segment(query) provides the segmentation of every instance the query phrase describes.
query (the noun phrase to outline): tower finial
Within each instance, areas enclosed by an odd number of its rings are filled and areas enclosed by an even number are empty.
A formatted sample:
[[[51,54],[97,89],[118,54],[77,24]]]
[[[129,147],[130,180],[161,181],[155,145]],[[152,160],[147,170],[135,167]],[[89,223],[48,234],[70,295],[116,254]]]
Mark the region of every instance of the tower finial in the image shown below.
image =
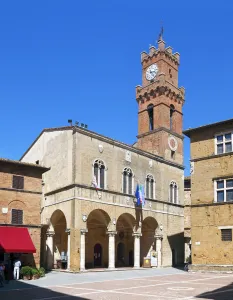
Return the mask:
[[[159,41],[163,41],[163,33],[164,31],[163,26],[161,21],[161,28],[158,39],[158,43]]]

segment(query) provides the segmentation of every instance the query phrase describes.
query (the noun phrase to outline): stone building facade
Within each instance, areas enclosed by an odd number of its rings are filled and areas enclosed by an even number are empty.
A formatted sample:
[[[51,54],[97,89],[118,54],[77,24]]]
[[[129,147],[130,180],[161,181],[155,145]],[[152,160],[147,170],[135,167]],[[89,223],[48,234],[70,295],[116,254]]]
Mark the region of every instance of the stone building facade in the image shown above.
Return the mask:
[[[22,264],[35,266],[39,267],[40,265],[41,226],[41,220],[40,216],[41,210],[42,182],[42,173],[46,172],[48,169],[35,164],[31,164],[0,158],[0,227],[12,227],[27,228],[31,237],[33,243],[36,249],[36,253],[32,254],[22,254],[21,256]],[[13,235],[11,239],[15,239]],[[1,237],[0,239],[0,245],[1,243]]]
[[[192,177],[188,176],[184,178],[184,232],[185,252],[185,262],[190,262],[191,260],[191,178]]]
[[[151,47],[148,54],[143,52],[141,56],[143,84],[136,87],[136,97],[139,109],[138,118],[138,141],[132,146],[117,141],[78,126],[71,126],[56,128],[44,129],[39,136],[20,159],[25,162],[32,162],[39,161],[41,165],[49,166],[50,170],[43,175],[44,185],[42,204],[43,244],[43,260],[47,268],[53,268],[65,253],[67,261],[67,268],[76,271],[94,267],[106,267],[111,268],[127,266],[139,267],[143,265],[143,258],[152,256],[158,259],[155,263],[158,267],[178,264],[184,262],[184,181],[182,121],[182,108],[184,101],[184,88],[178,89],[178,77],[179,53],[173,54],[171,47],[165,48],[164,40],[160,39],[158,49]],[[145,190],[146,204],[142,206],[135,204],[135,190],[138,184],[144,185]]]
[[[191,231],[192,247],[192,269],[217,270],[233,270],[232,234],[233,224],[232,218],[233,204],[233,182],[232,141],[232,137],[233,119],[224,121],[184,131],[184,134],[190,137],[191,145],[191,168],[192,172],[191,177],[191,219],[192,227]]]

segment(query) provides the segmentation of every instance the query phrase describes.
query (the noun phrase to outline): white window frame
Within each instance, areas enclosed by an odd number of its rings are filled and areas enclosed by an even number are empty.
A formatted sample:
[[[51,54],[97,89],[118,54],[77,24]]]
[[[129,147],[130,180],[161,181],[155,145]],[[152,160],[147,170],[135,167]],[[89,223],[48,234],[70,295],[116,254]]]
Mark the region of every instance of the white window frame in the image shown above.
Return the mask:
[[[149,194],[148,192],[149,196],[148,199],[152,199],[156,199],[155,194],[155,189],[156,183],[153,175],[152,174],[148,174],[146,175],[145,186],[145,195],[147,199],[147,183],[146,185],[147,181],[147,177],[148,178],[152,179],[154,184],[153,185],[153,198],[151,196],[151,191],[150,184],[151,186],[151,181],[149,181]]]
[[[124,172],[128,170],[130,170],[132,174],[132,188],[131,193],[128,193],[129,180],[129,176],[126,177],[126,194],[133,195],[134,187],[134,174],[131,168],[130,167],[126,167],[123,169],[122,176],[122,192],[124,192]]]
[[[179,204],[179,200],[178,183],[177,185],[176,181],[172,180],[169,185],[169,201],[170,203]],[[173,186],[172,191],[172,196],[170,192],[170,187],[171,185]],[[177,200],[175,203],[175,185],[176,187],[176,200]]]
[[[226,191],[229,190],[233,190],[233,187],[228,187],[227,189],[226,185],[226,181],[229,180],[233,180],[233,178],[227,178],[223,179],[219,178],[220,179],[216,179],[214,182],[214,202],[218,203],[222,203],[229,202],[229,203],[233,202],[233,200],[231,201],[226,201]],[[224,201],[222,202],[218,202],[217,199],[217,192],[220,191],[224,191]],[[224,183],[224,187],[220,189],[217,189],[217,182],[219,181],[223,181]]]
[[[231,130],[227,130],[229,131],[220,132],[216,134],[215,135],[215,140],[214,138],[215,144],[215,154],[217,155],[226,154],[224,153],[229,153],[233,152],[233,131]],[[232,151],[228,152],[225,151],[225,144],[231,142],[232,147]],[[223,153],[217,153],[217,145],[220,145],[218,144],[223,144]],[[231,134],[231,140],[227,140],[226,142],[225,137],[226,134]],[[222,142],[218,142],[217,139],[218,136],[223,136],[223,140]]]
[[[101,159],[96,159],[93,161],[92,168],[92,176],[95,176],[94,169],[95,163],[98,162],[99,162],[98,175],[98,180],[96,177],[96,180],[98,188],[100,188],[100,169],[101,163],[103,164],[105,168],[104,169],[104,188],[101,189],[106,189],[107,185],[107,170],[106,163]]]

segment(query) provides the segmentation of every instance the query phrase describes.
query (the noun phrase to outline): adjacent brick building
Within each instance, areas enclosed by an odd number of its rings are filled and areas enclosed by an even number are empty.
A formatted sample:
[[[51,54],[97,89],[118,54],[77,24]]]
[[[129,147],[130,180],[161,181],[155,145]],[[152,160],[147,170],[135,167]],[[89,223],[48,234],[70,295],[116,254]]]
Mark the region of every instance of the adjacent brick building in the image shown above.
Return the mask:
[[[184,232],[185,252],[185,262],[190,262],[191,260],[191,178],[192,177],[188,176],[184,178]]]
[[[184,134],[190,138],[191,144],[191,229],[192,251],[192,269],[219,270],[233,270],[233,253],[232,249],[233,245],[232,239],[233,219],[233,154],[232,150],[233,132],[233,119],[224,121],[184,131]]]
[[[21,259],[23,264],[35,265],[38,267],[40,264],[40,254],[41,232],[41,206],[42,184],[42,173],[48,170],[48,169],[35,164],[26,163],[17,161],[0,158],[0,228],[5,227],[14,229],[15,227],[22,228],[27,228],[33,243],[36,249],[36,253],[32,254],[21,254]],[[7,248],[7,241],[3,241],[0,236],[0,251],[3,255],[5,245]],[[14,242],[14,231],[10,230],[9,234],[13,235],[10,237]],[[18,245],[15,245],[16,252]],[[17,231],[17,233],[21,233],[21,231]]]

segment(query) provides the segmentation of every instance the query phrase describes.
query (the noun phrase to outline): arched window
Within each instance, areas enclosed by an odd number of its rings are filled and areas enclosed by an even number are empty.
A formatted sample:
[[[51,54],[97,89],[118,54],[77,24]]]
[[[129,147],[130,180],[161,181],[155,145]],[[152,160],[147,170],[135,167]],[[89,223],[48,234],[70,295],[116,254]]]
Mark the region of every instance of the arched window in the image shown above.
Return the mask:
[[[149,131],[152,131],[154,128],[154,119],[153,108],[153,104],[150,104],[150,106],[149,104],[147,108],[149,120]]]
[[[124,168],[123,173],[123,193],[128,194],[133,194],[133,173],[131,169],[129,168]]]
[[[173,123],[175,109],[174,105],[171,104],[170,107],[170,130],[174,129],[173,128],[173,125],[174,121]]]
[[[169,198],[171,203],[179,204],[178,203],[178,187],[176,183],[177,182],[172,181],[170,184],[169,193]]]
[[[146,178],[146,198],[154,199],[155,198],[154,195],[154,191],[155,183],[154,179],[152,175],[148,174]]]
[[[99,159],[95,160],[94,165],[94,174],[96,178],[96,180],[98,187],[104,189],[105,187],[105,166],[102,160],[97,160]]]

